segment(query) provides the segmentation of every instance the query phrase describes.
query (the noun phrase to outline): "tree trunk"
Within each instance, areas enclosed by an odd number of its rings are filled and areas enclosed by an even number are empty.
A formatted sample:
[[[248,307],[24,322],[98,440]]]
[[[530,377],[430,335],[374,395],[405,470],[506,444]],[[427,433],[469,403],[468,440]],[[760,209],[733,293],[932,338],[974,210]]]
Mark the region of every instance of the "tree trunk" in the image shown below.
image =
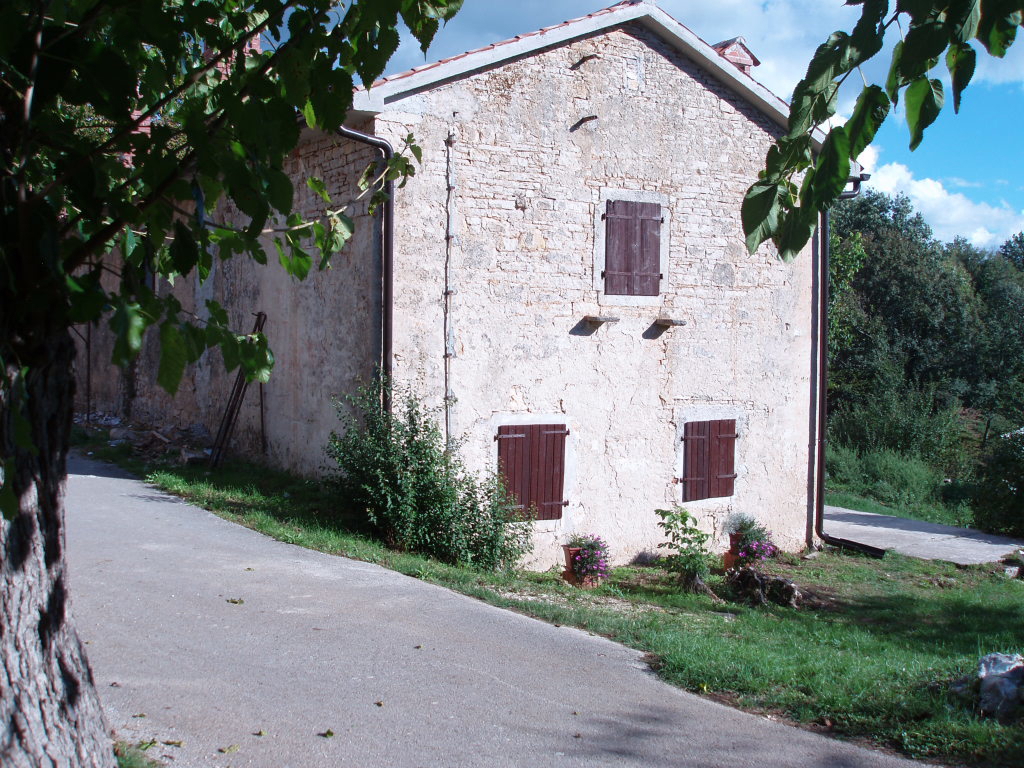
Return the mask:
[[[75,347],[66,329],[62,328],[35,336],[23,412],[27,416],[35,451],[16,445],[14,409],[10,390],[0,392],[0,457],[8,459],[8,477],[19,500],[19,512],[13,520],[0,519],[0,751],[0,764],[6,768],[42,768],[52,766],[116,766],[110,739],[83,646],[71,622],[64,548],[64,519],[63,504],[74,392],[72,366]],[[16,370],[11,366],[4,372],[10,381]]]

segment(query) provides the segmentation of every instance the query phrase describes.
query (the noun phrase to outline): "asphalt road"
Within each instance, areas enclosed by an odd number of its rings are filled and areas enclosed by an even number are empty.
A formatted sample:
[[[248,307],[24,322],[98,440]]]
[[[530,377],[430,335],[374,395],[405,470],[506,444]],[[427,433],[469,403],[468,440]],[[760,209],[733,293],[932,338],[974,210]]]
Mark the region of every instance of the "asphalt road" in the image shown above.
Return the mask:
[[[724,707],[659,682],[636,651],[578,630],[546,624],[378,567],[281,543],[165,495],[100,463],[72,458],[67,497],[67,539],[73,611],[87,647],[107,718],[121,740],[158,742],[146,753],[173,766],[260,766],[265,768],[483,766],[623,766],[880,768],[919,765]]]

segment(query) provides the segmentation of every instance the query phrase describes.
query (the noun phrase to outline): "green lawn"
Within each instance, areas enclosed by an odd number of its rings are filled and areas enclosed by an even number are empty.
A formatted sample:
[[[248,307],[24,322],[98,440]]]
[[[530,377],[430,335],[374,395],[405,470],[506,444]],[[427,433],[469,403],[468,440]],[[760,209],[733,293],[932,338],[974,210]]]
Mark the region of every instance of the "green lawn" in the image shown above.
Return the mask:
[[[119,458],[154,484],[234,521],[295,544],[373,562],[548,621],[578,626],[647,652],[659,674],[669,682],[748,710],[770,713],[831,735],[864,739],[911,756],[949,762],[1009,767],[1024,765],[1024,726],[1002,726],[975,716],[945,695],[947,681],[971,668],[981,654],[1024,651],[1024,581],[1005,579],[1000,567],[961,567],[889,555],[880,560],[830,550],[807,560],[792,555],[772,562],[770,569],[795,580],[810,596],[804,608],[752,608],[731,600],[721,576],[712,576],[710,584],[727,601],[681,593],[669,575],[657,567],[615,569],[608,583],[589,593],[566,586],[556,573],[497,575],[444,565],[422,557],[390,551],[343,518],[324,486],[261,467],[233,463],[212,474],[202,467],[144,467],[123,454]]]

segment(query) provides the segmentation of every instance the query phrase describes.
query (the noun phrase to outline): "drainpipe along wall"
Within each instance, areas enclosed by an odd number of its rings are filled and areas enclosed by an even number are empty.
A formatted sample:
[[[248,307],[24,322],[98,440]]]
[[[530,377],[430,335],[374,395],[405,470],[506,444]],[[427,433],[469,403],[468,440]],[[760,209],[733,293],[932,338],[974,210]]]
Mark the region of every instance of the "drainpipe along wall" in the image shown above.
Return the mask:
[[[877,557],[882,557],[886,550],[857,542],[830,536],[823,531],[824,515],[826,437],[828,366],[828,315],[830,268],[830,214],[825,210],[819,232],[821,237],[817,267],[818,297],[818,331],[817,338],[818,372],[816,416],[817,441],[815,491],[814,532],[821,540],[830,545],[854,550]],[[850,199],[859,195],[861,183],[871,177],[864,173],[850,179],[853,186],[851,190],[842,193],[839,199]]]
[[[382,298],[381,339],[381,372],[385,381],[390,383],[392,375],[393,337],[393,295],[394,281],[393,277],[394,253],[394,182],[390,179],[385,181],[384,191],[386,198],[382,206],[381,261],[382,273],[381,300]],[[388,140],[343,126],[337,130],[338,135],[373,147],[381,152],[384,163],[389,162],[394,155],[394,150]],[[390,412],[391,406],[390,387],[385,387],[383,394],[383,406],[386,412]]]

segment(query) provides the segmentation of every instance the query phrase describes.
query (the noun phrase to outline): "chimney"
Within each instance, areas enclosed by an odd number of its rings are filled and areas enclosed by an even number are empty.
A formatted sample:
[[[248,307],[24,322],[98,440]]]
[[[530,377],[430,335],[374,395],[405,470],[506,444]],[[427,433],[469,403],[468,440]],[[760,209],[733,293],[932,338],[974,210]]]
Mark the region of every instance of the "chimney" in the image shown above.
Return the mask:
[[[747,46],[743,37],[737,37],[732,39],[720,42],[712,46],[721,56],[733,64],[742,72],[749,75],[752,67],[757,67],[760,63]]]

